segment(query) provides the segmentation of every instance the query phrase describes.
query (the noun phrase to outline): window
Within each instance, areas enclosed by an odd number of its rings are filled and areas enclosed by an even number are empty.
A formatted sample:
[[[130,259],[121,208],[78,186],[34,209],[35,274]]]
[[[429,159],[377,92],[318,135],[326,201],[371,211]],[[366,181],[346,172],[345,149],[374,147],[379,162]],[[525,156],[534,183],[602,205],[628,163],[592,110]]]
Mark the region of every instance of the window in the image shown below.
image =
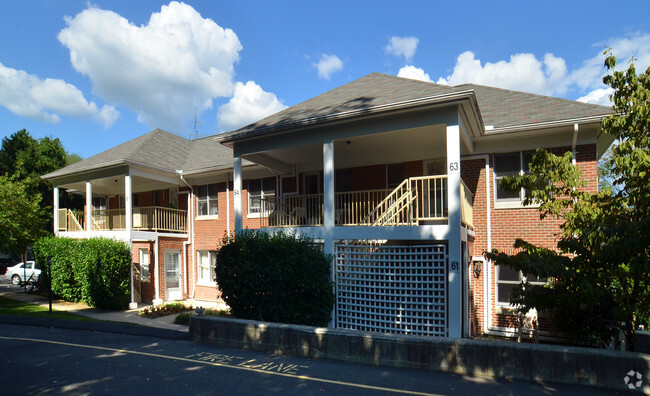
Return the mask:
[[[208,185],[202,185],[197,187],[197,196],[198,216],[218,216],[218,193],[217,184],[210,184]]]
[[[162,192],[159,190],[155,190],[157,191],[153,191],[153,205],[156,206],[161,206],[162,198]]]
[[[497,302],[501,304],[509,304],[511,298],[513,293],[513,289],[523,281],[527,281],[533,285],[543,285],[548,283],[544,280],[530,275],[525,277],[520,271],[513,270],[512,268],[505,266],[498,266],[497,269],[498,274],[497,275],[498,282],[497,289]]]
[[[522,175],[528,173],[528,166],[532,159],[534,151],[519,152],[500,154],[495,154],[494,172],[495,176],[495,195],[496,201],[516,203],[516,205],[520,205],[521,201],[525,198],[525,190],[513,192],[508,192],[499,187],[499,180],[507,176]]]
[[[216,268],[216,251],[197,251],[197,265],[198,283],[211,285],[215,284],[216,280],[215,268]]]
[[[266,178],[254,179],[248,180],[248,200],[249,214],[260,214],[261,212],[263,199],[273,197],[275,196],[276,186],[276,181],[275,177],[268,177]],[[269,212],[272,211],[272,202],[265,202],[265,212]]]
[[[140,248],[142,249],[139,249],[140,259],[140,279],[145,282],[149,281],[149,254],[148,249],[144,248]]]
[[[93,197],[92,200],[92,204],[95,210],[106,210],[107,208],[106,198],[104,197]]]
[[[335,175],[335,192],[347,192],[352,191],[351,174],[351,169],[339,169],[341,170],[336,170]]]
[[[392,189],[396,188],[398,186],[403,182],[405,178],[404,165],[403,163],[398,163],[394,164],[387,164],[387,188]]]

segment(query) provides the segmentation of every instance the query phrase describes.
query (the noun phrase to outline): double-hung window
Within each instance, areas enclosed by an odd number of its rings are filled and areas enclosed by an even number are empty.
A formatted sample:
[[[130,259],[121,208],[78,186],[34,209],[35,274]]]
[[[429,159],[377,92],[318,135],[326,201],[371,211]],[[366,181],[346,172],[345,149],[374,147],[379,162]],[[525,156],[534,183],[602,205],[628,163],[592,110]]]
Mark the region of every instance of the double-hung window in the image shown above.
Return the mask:
[[[217,184],[209,184],[207,185],[202,185],[197,187],[197,200],[198,210],[197,212],[198,216],[218,216],[218,191]]]
[[[197,277],[198,283],[206,285],[214,285],[216,281],[216,275],[215,271],[216,265],[216,251],[197,251]]]
[[[499,186],[499,181],[505,177],[517,175],[523,175],[528,173],[528,167],[534,154],[534,151],[519,152],[498,154],[494,155],[495,192],[495,207],[520,207],[526,195],[525,189],[512,192],[508,192]]]
[[[248,180],[248,214],[260,215],[262,212],[262,204],[264,203],[265,207],[264,208],[267,215],[272,211],[272,202],[264,201],[265,198],[271,198],[275,196],[276,188],[276,181],[275,177],[266,177],[268,178],[252,179]]]
[[[513,293],[513,289],[523,281],[528,281],[529,284],[534,285],[543,285],[547,283],[545,279],[538,278],[531,275],[525,275],[520,271],[513,270],[512,268],[501,265],[497,267],[498,288],[497,286],[497,302],[500,304],[509,304]]]

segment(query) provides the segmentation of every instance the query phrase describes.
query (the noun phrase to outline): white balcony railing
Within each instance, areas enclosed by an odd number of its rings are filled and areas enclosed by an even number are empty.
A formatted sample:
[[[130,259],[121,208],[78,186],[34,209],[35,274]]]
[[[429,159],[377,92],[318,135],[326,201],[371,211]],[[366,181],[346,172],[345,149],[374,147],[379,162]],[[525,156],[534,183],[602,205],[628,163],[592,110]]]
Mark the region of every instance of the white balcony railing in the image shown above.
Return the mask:
[[[132,223],[133,230],[172,232],[187,232],[187,211],[183,210],[154,206],[152,207],[139,207],[133,208]],[[92,231],[118,231],[126,229],[126,211],[123,209],[97,209],[92,212]],[[81,231],[85,230],[83,218],[83,212],[74,212],[68,209],[59,209],[59,222],[58,227],[59,231]]]
[[[430,224],[445,224],[448,220],[447,185],[447,175],[415,177],[404,180],[397,188],[391,190],[386,189],[335,193],[335,224],[346,226],[352,225],[365,226],[413,225]],[[312,194],[264,198],[261,206],[260,227],[323,226],[323,194]],[[463,225],[473,228],[472,215],[473,196],[466,185],[461,183],[461,217]]]

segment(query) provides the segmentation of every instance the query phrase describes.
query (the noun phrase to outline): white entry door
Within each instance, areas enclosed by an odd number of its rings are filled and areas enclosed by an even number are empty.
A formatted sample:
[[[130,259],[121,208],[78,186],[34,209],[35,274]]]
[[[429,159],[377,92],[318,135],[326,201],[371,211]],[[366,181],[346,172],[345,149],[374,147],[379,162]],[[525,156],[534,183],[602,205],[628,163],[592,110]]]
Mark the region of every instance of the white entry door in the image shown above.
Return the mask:
[[[180,251],[176,250],[165,250],[164,258],[165,266],[165,300],[182,300],[180,257]]]

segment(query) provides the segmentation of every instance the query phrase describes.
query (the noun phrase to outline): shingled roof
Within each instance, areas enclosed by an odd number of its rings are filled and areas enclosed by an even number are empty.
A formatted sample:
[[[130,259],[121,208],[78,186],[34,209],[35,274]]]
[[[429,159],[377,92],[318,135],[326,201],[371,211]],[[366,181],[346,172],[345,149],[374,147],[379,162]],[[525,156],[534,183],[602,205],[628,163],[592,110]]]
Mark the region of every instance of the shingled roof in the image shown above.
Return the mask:
[[[468,91],[474,92],[484,124],[497,128],[533,124],[543,122],[576,119],[593,116],[607,115],[612,111],[609,107],[584,103],[552,97],[472,84],[449,86],[377,73],[373,73],[293,106],[240,129],[217,137],[219,141],[235,140],[239,137],[248,136],[270,130],[281,130],[308,123],[313,124],[327,120],[336,115],[349,114],[356,115],[365,110],[369,112],[387,105]]]

